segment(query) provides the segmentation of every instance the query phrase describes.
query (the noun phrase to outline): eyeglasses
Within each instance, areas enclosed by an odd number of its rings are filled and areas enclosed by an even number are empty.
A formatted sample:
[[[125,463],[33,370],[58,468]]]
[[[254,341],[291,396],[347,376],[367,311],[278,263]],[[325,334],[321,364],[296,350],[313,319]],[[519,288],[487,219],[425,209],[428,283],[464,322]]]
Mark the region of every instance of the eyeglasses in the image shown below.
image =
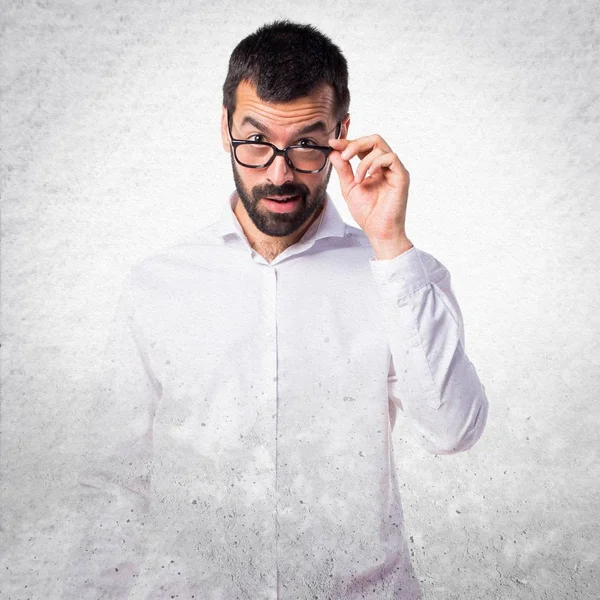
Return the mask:
[[[268,167],[278,155],[284,156],[287,165],[294,170],[303,173],[318,173],[326,166],[329,155],[332,151],[332,147],[313,145],[290,145],[282,150],[268,142],[257,142],[234,139],[231,130],[231,118],[227,110],[228,129],[235,160],[244,167],[258,169]],[[336,139],[341,134],[341,121],[336,125]]]

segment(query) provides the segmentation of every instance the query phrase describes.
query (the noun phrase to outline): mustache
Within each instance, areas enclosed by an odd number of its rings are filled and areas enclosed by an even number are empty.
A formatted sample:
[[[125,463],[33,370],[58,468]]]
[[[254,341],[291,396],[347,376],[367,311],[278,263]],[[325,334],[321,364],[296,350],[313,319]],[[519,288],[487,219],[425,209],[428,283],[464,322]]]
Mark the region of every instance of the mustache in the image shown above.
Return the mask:
[[[306,185],[298,183],[293,183],[289,182],[279,186],[271,184],[256,186],[252,189],[252,194],[255,201],[265,197],[276,196],[292,196],[299,195],[305,198],[310,194],[310,191]]]

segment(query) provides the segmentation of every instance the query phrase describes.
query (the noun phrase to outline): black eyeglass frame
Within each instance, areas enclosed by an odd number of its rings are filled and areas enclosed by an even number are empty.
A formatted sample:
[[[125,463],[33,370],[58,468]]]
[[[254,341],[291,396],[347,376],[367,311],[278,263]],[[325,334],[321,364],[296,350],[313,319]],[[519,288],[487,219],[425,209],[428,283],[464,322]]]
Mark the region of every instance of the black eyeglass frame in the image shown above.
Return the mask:
[[[228,110],[227,115],[228,131],[233,152],[236,161],[241,165],[247,168],[256,169],[261,169],[269,167],[278,155],[283,155],[287,165],[292,169],[301,173],[312,174],[321,172],[327,165],[329,154],[334,150],[329,146],[313,146],[291,145],[281,150],[276,146],[268,142],[255,142],[247,140],[242,140],[234,139],[231,130],[231,118]],[[293,164],[287,153],[292,149],[305,149],[320,150],[325,156],[325,162],[321,168],[314,170],[306,170],[298,168]],[[270,159],[264,165],[247,165],[239,160],[236,150],[239,146],[248,144],[267,146],[273,148],[273,153]],[[341,133],[341,120],[336,126],[336,140]]]

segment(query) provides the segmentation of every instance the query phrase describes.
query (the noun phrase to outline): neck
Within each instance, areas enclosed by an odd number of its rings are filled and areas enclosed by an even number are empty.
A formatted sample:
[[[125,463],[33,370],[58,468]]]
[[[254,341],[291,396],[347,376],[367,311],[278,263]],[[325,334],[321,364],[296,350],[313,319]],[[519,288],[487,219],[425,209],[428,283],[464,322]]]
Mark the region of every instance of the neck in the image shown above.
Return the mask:
[[[260,231],[253,223],[245,209],[242,202],[238,198],[234,209],[234,213],[251,247],[262,256],[270,263],[280,254],[290,246],[300,241],[307,230],[322,212],[324,205],[321,205],[309,219],[297,230],[288,236],[280,237],[269,236]]]

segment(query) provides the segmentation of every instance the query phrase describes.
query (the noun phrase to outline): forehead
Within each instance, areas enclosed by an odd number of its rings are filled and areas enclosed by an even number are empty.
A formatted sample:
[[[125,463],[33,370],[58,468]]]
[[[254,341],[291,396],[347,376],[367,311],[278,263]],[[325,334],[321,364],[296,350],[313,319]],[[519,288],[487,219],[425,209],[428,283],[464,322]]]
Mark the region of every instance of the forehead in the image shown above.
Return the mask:
[[[269,127],[296,128],[301,125],[305,125],[317,120],[322,120],[328,123],[333,123],[334,119],[335,98],[333,89],[330,85],[324,84],[316,89],[309,95],[286,102],[279,103],[262,101],[257,95],[255,86],[243,80],[239,85],[236,91],[236,107],[235,114],[237,119],[242,119],[248,115]]]

